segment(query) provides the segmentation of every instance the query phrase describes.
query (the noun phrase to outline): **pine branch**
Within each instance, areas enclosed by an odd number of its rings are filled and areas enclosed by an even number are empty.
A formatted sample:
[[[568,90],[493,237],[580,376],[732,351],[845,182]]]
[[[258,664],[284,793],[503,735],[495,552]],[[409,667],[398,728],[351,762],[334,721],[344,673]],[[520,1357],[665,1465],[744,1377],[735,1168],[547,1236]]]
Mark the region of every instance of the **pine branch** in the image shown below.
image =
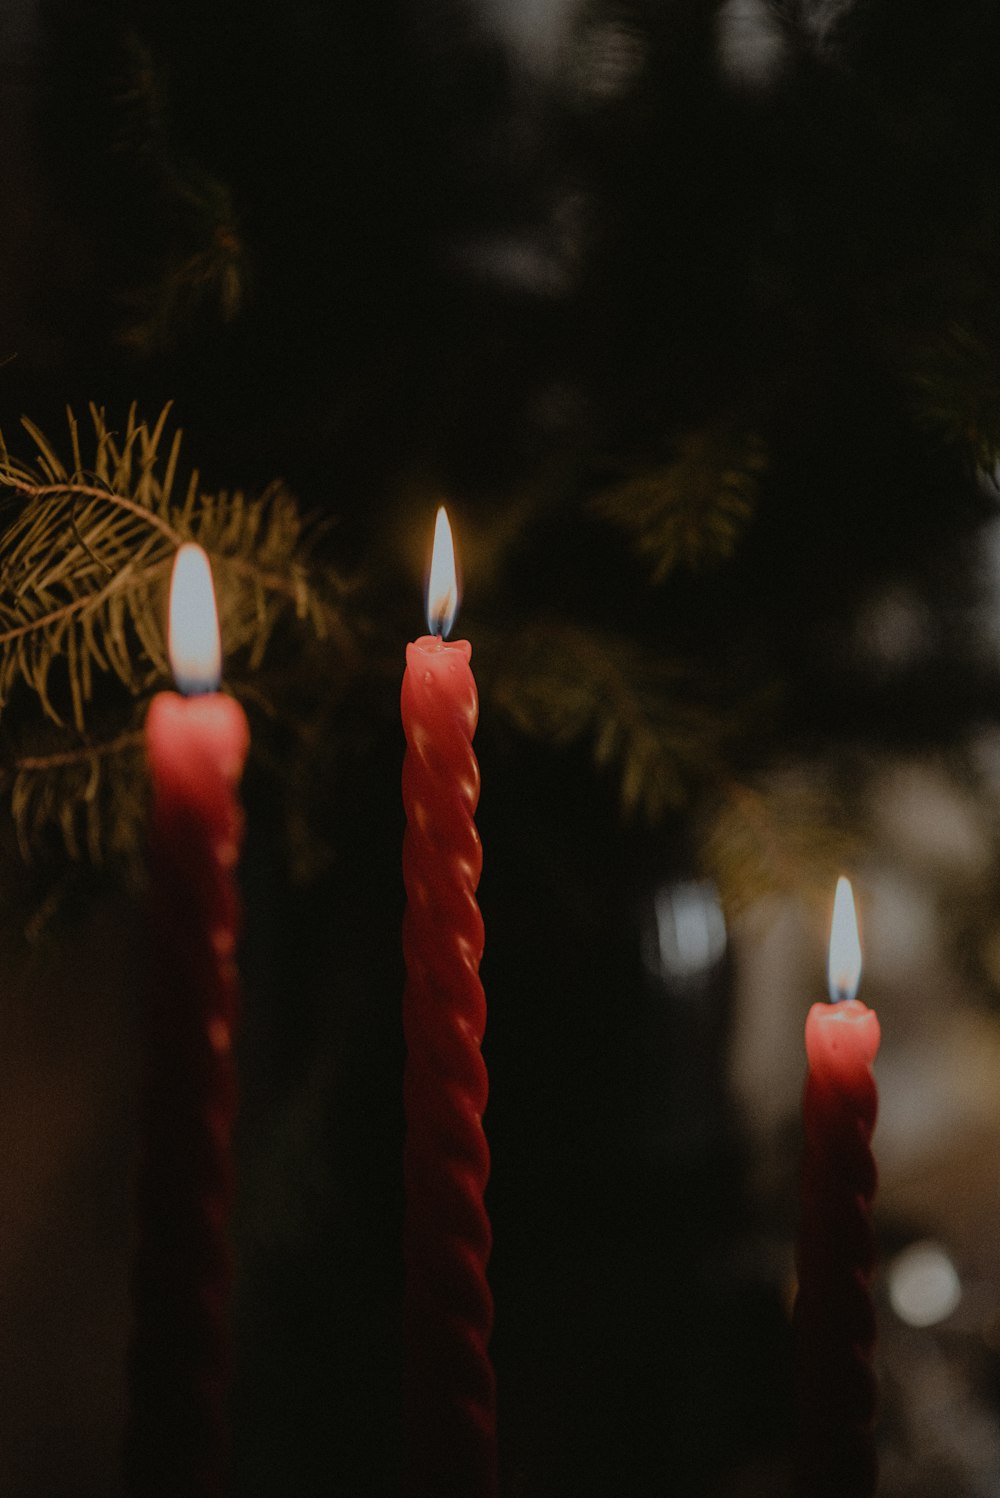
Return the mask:
[[[959,452],[966,452],[986,472],[992,474],[1000,456],[1000,370],[997,366],[994,343],[987,341],[965,321],[954,320],[929,344],[916,350],[913,357],[916,372],[912,377],[918,413],[924,424]]]
[[[180,500],[176,499],[181,432],[167,438],[168,405],[151,428],[131,410],[121,438],[109,427],[103,412],[91,407],[95,446],[93,466],[84,466],[78,425],[70,413],[71,464],[66,466],[46,437],[27,419],[23,424],[37,447],[34,466],[20,464],[0,448],[0,488],[7,489],[7,522],[0,537],[0,710],[19,683],[29,687],[53,722],[71,721],[82,734],[97,675],[114,676],[134,696],[167,671],[164,627],[167,578],[177,546],[184,540],[198,540],[210,555],[216,576],[221,624],[229,658],[246,652],[250,667],[258,665],[279,621],[290,612],[318,638],[334,635],[348,648],[339,602],[345,585],[329,568],[318,565],[313,555],[320,528],[304,519],[292,495],[278,482],[252,500],[240,492],[202,493],[194,471]]]
[[[669,464],[637,470],[617,484],[596,496],[592,502],[594,512],[630,533],[638,552],[650,563],[654,582],[661,582],[679,565],[695,569],[731,554],[754,506],[761,474],[767,463],[766,449],[758,436],[728,422],[717,422],[684,435],[677,444],[675,456]]]
[[[341,613],[346,584],[318,554],[321,526],[303,517],[295,500],[280,483],[253,499],[240,492],[204,493],[194,471],[183,484],[179,479],[181,433],[168,431],[169,407],[149,426],[132,409],[120,435],[94,406],[90,410],[93,439],[85,461],[80,429],[70,413],[68,460],[29,420],[23,423],[36,448],[30,465],[14,459],[0,440],[0,710],[17,695],[18,712],[3,720],[7,741],[0,753],[0,785],[9,795],[18,846],[25,860],[51,847],[53,833],[71,858],[137,867],[141,855],[148,786],[140,765],[142,700],[156,681],[169,681],[165,635],[167,584],[177,546],[189,539],[203,544],[213,562],[227,665],[247,682],[240,695],[252,698],[265,654],[278,626],[298,632],[297,660],[307,643],[322,651],[329,676],[352,665],[353,645]]]
[[[522,732],[559,746],[591,738],[596,764],[614,766],[620,778],[620,794],[625,813],[639,813],[652,822],[689,800],[695,786],[722,772],[724,746],[734,728],[734,719],[698,696],[694,678],[678,665],[645,651],[634,642],[555,620],[536,621],[506,645],[503,655],[505,666],[491,683],[491,700]]]
[[[78,743],[71,748],[42,753],[16,753],[5,775],[18,847],[26,863],[38,854],[52,830],[72,860],[86,859],[95,866],[113,861],[136,864],[140,858],[147,790],[146,777],[140,772],[139,761],[143,748],[143,734],[137,725],[104,741]]]
[[[825,782],[814,782],[802,774],[789,773],[757,785],[726,780],[702,823],[701,862],[718,887],[724,908],[733,915],[770,894],[794,895],[821,904],[828,901],[838,875],[851,865],[858,851],[859,837],[853,826],[845,822],[844,803]]]
[[[155,207],[157,231],[151,242],[156,247],[144,274],[120,297],[127,315],[118,340],[133,353],[144,356],[175,347],[196,322],[232,323],[244,309],[252,284],[251,262],[231,190],[202,164],[184,159],[177,151],[167,80],[151,48],[133,31],[126,38],[126,86],[119,97],[117,152],[140,163],[144,184],[148,182]]]

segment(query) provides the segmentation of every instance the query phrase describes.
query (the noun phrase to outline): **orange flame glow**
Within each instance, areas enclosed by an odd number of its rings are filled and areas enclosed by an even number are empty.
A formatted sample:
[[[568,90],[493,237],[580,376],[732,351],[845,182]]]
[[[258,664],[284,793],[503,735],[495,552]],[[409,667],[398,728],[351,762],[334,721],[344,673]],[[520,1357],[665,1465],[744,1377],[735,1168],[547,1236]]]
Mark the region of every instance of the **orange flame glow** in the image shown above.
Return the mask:
[[[177,552],[172,573],[169,608],[168,649],[172,670],[179,690],[187,695],[216,691],[221,679],[221,645],[215,596],[209,559],[201,546],[186,542]]]
[[[437,511],[431,564],[427,588],[426,603],[427,624],[431,634],[446,638],[453,625],[459,602],[459,590],[453,539],[445,507],[441,506]]]
[[[856,912],[851,882],[842,875],[837,882],[830,938],[828,966],[828,986],[831,1001],[854,999],[858,989],[862,964],[862,957]]]

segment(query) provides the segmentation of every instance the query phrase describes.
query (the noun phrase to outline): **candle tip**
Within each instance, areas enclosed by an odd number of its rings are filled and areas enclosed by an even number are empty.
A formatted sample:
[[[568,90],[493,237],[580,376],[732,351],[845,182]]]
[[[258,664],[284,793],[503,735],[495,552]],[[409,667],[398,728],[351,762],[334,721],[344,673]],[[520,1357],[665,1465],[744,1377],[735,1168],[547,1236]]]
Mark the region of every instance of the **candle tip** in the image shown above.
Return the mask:
[[[458,607],[459,593],[453,538],[446,510],[443,505],[437,509],[432,556],[426,595],[426,616],[430,633],[446,638],[452,627]]]
[[[828,955],[828,986],[831,1003],[855,998],[859,986],[862,958],[854,898],[851,883],[844,875],[837,881]]]
[[[221,678],[221,646],[215,596],[210,563],[206,552],[196,543],[183,543],[176,555],[171,579],[168,633],[168,652],[177,687],[185,696],[217,691]]]

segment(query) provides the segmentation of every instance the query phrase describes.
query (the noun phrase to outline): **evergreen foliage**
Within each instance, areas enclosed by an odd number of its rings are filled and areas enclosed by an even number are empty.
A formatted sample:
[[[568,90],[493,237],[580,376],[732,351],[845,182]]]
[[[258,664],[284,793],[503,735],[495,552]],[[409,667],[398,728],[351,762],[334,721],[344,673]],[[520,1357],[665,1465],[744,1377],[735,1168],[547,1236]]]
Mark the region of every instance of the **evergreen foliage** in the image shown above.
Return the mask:
[[[679,438],[675,460],[662,467],[643,464],[637,472],[595,497],[594,511],[632,534],[637,550],[648,561],[653,581],[661,584],[678,564],[696,568],[731,555],[752,512],[761,473],[766,466],[766,449],[759,438],[723,422],[688,432]]]
[[[169,405],[150,426],[131,407],[121,433],[92,405],[87,457],[76,418],[69,413],[69,463],[29,419],[23,424],[37,451],[27,465],[3,450],[0,471],[7,509],[0,541],[0,710],[7,708],[19,688],[31,695],[47,723],[67,731],[57,741],[44,721],[33,729],[49,747],[26,746],[32,716],[22,713],[7,739],[21,742],[12,760],[12,808],[20,847],[26,854],[51,823],[61,828],[69,854],[99,859],[103,845],[133,851],[139,840],[144,801],[136,781],[142,774],[134,700],[169,678],[165,631],[167,582],[176,550],[187,539],[203,545],[213,563],[228,657],[252,672],[259,668],[273,634],[287,618],[318,640],[347,637],[343,611],[344,582],[314,556],[320,527],[306,519],[286,487],[276,482],[252,500],[240,491],[205,494],[195,469],[183,483],[178,477],[182,433],[169,427]],[[94,732],[91,713],[97,696],[104,721],[114,725],[106,736]],[[126,689],[116,714],[104,685]],[[112,808],[112,829],[102,824]]]
[[[322,668],[350,670],[354,640],[366,637],[374,692],[394,677],[395,584],[378,554],[389,495],[446,491],[506,537],[493,565],[497,592],[547,525],[571,538],[575,589],[567,595],[557,560],[536,569],[514,669],[496,647],[503,625],[476,615],[485,691],[516,729],[554,749],[589,742],[596,765],[615,773],[623,807],[653,821],[692,816],[733,899],[777,880],[786,859],[759,852],[768,875],[735,851],[750,837],[724,787],[752,784],[756,812],[817,732],[812,677],[839,673],[828,632],[914,565],[924,592],[947,574],[985,507],[967,502],[969,471],[995,462],[998,248],[988,110],[975,102],[989,17],[967,5],[949,33],[952,61],[917,109],[914,81],[934,74],[915,34],[902,67],[885,42],[890,8],[655,7],[594,1],[580,8],[547,75],[525,76],[462,4],[392,9],[365,41],[352,8],[336,16],[296,5],[293,21],[253,5],[241,21],[138,5],[67,33],[101,78],[88,147],[99,174],[56,130],[83,103],[74,48],[57,51],[46,146],[78,215],[66,248],[84,247],[69,303],[103,309],[98,366],[122,403],[148,388],[179,397],[213,479],[179,478],[178,435],[131,412],[120,437],[97,411],[92,454],[72,423],[69,460],[29,421],[34,457],[7,456],[0,479],[11,499],[0,544],[0,702],[22,691],[74,740],[54,742],[32,707],[5,723],[23,848],[42,807],[91,807],[85,846],[99,846],[96,785],[116,773],[146,692],[164,676],[163,582],[178,539],[201,538],[217,567],[229,672],[256,671],[277,629],[328,646]],[[843,505],[857,576],[830,588],[822,576],[830,511]],[[606,550],[625,603],[613,629],[594,615],[592,562]],[[931,453],[943,476],[914,497],[910,478],[890,471],[907,443]],[[259,107],[267,87],[293,61],[304,73],[282,116]],[[64,316],[63,358],[79,360],[96,326]],[[860,456],[814,488],[834,442]],[[333,528],[310,522],[274,471],[283,471]],[[361,576],[346,627],[346,574]]]
[[[682,664],[620,636],[542,617],[508,644],[507,657],[517,663],[516,672],[501,670],[492,682],[490,700],[522,731],[557,749],[581,741],[589,744],[596,766],[614,771],[623,811],[655,825],[670,813],[689,808],[698,790],[712,783],[726,761],[726,751],[740,717],[737,703],[725,709],[710,700],[703,684]]]
[[[717,884],[724,907],[734,916],[767,897],[794,892],[806,902],[823,910],[840,871],[854,866],[862,845],[856,814],[851,816],[846,796],[824,782],[822,777],[798,769],[774,775],[764,784],[723,783],[704,822],[701,858]]]

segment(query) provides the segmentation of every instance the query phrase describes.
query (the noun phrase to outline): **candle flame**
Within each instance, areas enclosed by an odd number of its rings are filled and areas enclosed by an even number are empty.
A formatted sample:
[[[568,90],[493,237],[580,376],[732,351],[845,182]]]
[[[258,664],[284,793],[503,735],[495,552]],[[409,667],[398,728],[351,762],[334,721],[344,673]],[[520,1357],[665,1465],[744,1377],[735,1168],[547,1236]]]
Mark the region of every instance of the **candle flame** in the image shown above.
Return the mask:
[[[186,695],[216,691],[221,679],[221,645],[215,596],[209,559],[201,546],[185,542],[175,556],[170,592],[168,636],[168,649],[172,670],[179,690]]]
[[[862,958],[855,904],[851,883],[842,875],[837,882],[830,938],[828,965],[828,986],[831,1002],[854,998],[859,986]]]
[[[431,564],[426,597],[426,611],[428,627],[432,634],[446,638],[453,625],[459,602],[459,592],[453,538],[445,507],[440,506],[437,511]]]

